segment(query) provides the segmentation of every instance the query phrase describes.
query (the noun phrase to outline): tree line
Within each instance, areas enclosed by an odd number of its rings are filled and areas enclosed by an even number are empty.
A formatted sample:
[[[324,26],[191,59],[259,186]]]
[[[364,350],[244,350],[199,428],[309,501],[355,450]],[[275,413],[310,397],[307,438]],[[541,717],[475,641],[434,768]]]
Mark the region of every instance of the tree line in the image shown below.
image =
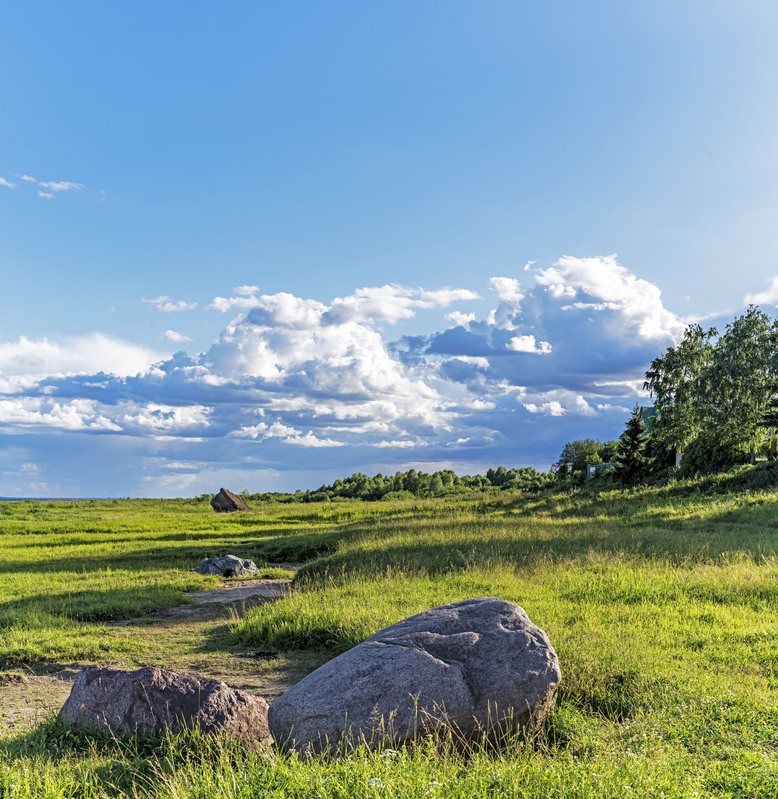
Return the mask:
[[[256,494],[242,493],[249,501],[304,502],[320,502],[358,500],[369,501],[450,496],[469,492],[536,491],[554,484],[556,479],[552,472],[541,472],[531,467],[512,468],[501,466],[487,470],[485,475],[461,476],[448,469],[427,473],[413,469],[389,475],[379,473],[372,477],[358,473],[312,490],[299,490],[293,493],[268,492]]]

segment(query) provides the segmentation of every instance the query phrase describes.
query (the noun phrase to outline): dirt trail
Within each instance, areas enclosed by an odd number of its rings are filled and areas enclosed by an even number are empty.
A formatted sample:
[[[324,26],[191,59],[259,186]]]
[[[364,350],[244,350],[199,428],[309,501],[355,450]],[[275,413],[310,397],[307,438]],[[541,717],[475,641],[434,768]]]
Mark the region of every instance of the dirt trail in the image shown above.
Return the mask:
[[[319,664],[303,653],[296,659],[270,650],[250,651],[234,645],[229,638],[229,622],[242,615],[248,608],[283,597],[290,589],[291,581],[274,579],[225,582],[218,589],[188,593],[191,604],[154,612],[145,618],[124,620],[106,623],[119,634],[141,642],[142,654],[131,660],[116,660],[101,664],[125,668],[153,665],[183,671],[191,671],[225,681],[234,687],[264,696],[270,702]],[[24,730],[41,722],[62,706],[80,669],[87,663],[46,665],[26,672],[0,672],[0,732]]]

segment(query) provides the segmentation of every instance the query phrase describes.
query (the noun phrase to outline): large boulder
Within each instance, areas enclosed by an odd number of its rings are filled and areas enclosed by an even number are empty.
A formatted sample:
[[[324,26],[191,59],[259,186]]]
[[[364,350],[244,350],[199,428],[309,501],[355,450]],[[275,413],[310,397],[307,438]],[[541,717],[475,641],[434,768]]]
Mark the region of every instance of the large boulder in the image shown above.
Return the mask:
[[[259,571],[256,565],[252,560],[242,559],[233,555],[227,555],[216,558],[205,558],[192,570],[203,575],[212,575],[224,577],[248,577],[256,575]]]
[[[468,742],[485,736],[494,740],[509,732],[525,733],[542,722],[552,707],[560,677],[558,658],[545,633],[530,621],[522,607],[498,598],[478,598],[446,605],[418,614],[384,629],[310,674],[272,704],[269,715],[270,728],[277,745],[306,754],[347,751],[362,742],[373,748],[388,744],[397,746],[433,729],[451,729],[457,741]]]
[[[58,716],[71,725],[112,732],[119,735],[129,733],[152,734],[167,731],[177,733],[184,729],[196,727],[207,733],[226,733],[252,746],[272,744],[268,724],[268,704],[264,699],[232,688],[220,681],[193,674],[186,674],[149,667],[129,671],[98,667],[86,667],[77,676],[70,694]]]
[[[241,511],[247,511],[251,509],[242,498],[222,486],[219,492],[212,498],[210,503],[213,509],[218,513]]]

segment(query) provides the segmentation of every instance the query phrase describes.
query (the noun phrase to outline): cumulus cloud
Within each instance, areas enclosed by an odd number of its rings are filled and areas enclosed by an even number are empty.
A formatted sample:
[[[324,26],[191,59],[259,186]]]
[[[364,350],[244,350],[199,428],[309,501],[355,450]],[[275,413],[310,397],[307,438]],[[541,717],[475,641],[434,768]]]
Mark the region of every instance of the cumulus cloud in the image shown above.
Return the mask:
[[[334,298],[329,306],[309,301],[304,302],[307,307],[316,310],[317,320],[325,324],[340,324],[349,322],[370,323],[386,322],[392,324],[413,317],[418,310],[445,307],[455,302],[479,299],[475,292],[465,289],[443,289],[431,291],[420,289],[414,289],[394,284],[388,284],[380,287],[364,287],[347,296]],[[274,313],[267,305],[272,302],[277,306],[287,305],[292,313],[301,307],[298,299],[284,292],[274,295],[256,296],[259,287],[248,285],[235,288],[232,297],[217,296],[207,307],[223,313],[256,308]]]
[[[761,292],[749,293],[746,294],[743,301],[745,305],[778,305],[778,276],[772,278],[767,288]]]
[[[174,312],[178,312],[194,310],[199,304],[187,302],[183,300],[173,301],[168,295],[162,295],[155,298],[143,298],[142,302],[152,305],[156,310],[167,313]]]
[[[151,402],[143,404],[129,402],[120,404],[118,410],[114,416],[118,429],[148,433],[168,433],[188,432],[194,429],[201,432],[210,425],[211,408],[202,405],[174,406]]]
[[[476,319],[475,313],[466,313],[458,311],[453,311],[445,315],[445,320],[451,322],[456,326],[465,326]]]
[[[161,338],[167,341],[175,343],[181,343],[191,341],[191,337],[185,334],[176,331],[171,329],[167,329],[161,334]]]
[[[100,412],[98,404],[92,401],[82,399],[60,402],[50,399],[25,397],[27,398],[0,399],[0,430],[4,427],[21,428],[55,428],[68,431],[117,431],[121,428]]]
[[[685,325],[676,315],[664,308],[659,287],[634,275],[618,262],[615,255],[605,257],[578,258],[567,255],[558,260],[553,266],[539,272],[535,279],[539,285],[545,287],[553,299],[566,299],[579,298],[577,303],[564,306],[563,311],[572,308],[612,311],[623,330],[636,333],[641,339],[656,340],[676,340],[682,336]]]
[[[419,309],[441,308],[460,301],[474,300],[479,298],[475,292],[464,289],[445,289],[434,291],[428,291],[391,284],[385,286],[361,288],[349,296],[335,298],[328,311],[328,320],[334,323],[355,322],[365,323],[386,322],[393,325],[401,320],[412,318]]]
[[[236,313],[206,352],[170,356],[99,334],[55,341],[22,339],[0,346],[0,431],[25,445],[19,448],[18,464],[42,461],[29,439],[37,438],[53,459],[58,436],[82,436],[102,458],[110,456],[107,441],[122,440],[122,453],[137,452],[134,468],[141,475],[185,476],[199,472],[166,464],[213,463],[210,474],[274,474],[294,470],[330,470],[331,478],[356,470],[407,468],[407,452],[414,447],[431,469],[442,463],[543,465],[555,460],[564,441],[579,437],[614,438],[634,402],[647,365],[683,329],[680,319],[664,308],[658,288],[636,277],[613,258],[565,259],[522,277],[494,277],[490,282],[495,307],[478,315],[454,310],[446,318],[456,326],[389,342],[380,326],[397,323],[419,312],[477,298],[470,289],[415,289],[393,285],[363,288],[328,302],[282,292],[262,296],[254,285],[238,286],[219,309]],[[163,295],[145,301],[161,309],[178,303]],[[39,481],[63,482],[46,464]],[[169,329],[163,339],[178,345],[184,335]]]
[[[535,403],[523,403],[524,407],[531,413],[540,413],[552,416],[559,416],[564,415],[566,411],[558,401],[554,400],[539,404]]]
[[[52,340],[47,338],[33,339],[23,336],[14,342],[0,342],[0,377],[20,376],[25,379],[29,386],[46,376],[87,375],[103,372],[119,376],[135,375],[148,369],[153,363],[167,357],[163,353],[101,333],[95,333],[79,336],[65,337],[59,340]]]
[[[460,383],[470,391],[495,392],[499,386],[544,388],[561,388],[592,396],[611,396],[621,391],[633,392],[628,383],[641,385],[646,366],[657,354],[680,338],[685,326],[683,320],[664,307],[658,287],[631,274],[615,257],[579,259],[567,256],[548,267],[532,272],[525,288],[515,278],[493,278],[490,282],[499,302],[480,320],[470,320],[466,328],[459,326],[425,336],[405,337],[397,349],[406,364],[437,362],[441,376]],[[461,361],[451,360],[462,356],[488,358],[489,370],[465,368]]]
[[[326,439],[319,438],[312,433],[312,431],[308,431],[306,434],[302,435],[291,436],[285,439],[285,443],[298,446],[319,448],[324,447],[340,447],[345,446],[345,442],[338,441],[331,439]]]
[[[491,310],[486,320],[488,325],[507,330],[514,330],[516,326],[515,320],[520,318],[522,309],[521,304],[527,295],[521,289],[520,282],[515,278],[497,276],[490,278],[490,286],[497,295],[499,303],[497,307]]]
[[[270,438],[286,438],[300,435],[300,431],[290,426],[277,422],[270,424],[261,422],[255,425],[243,427],[233,432],[229,435],[256,440],[262,440]]]
[[[536,354],[550,354],[552,350],[551,344],[547,341],[536,342],[535,335],[525,335],[521,336],[515,336],[510,339],[506,346],[510,350],[517,352],[524,352]]]
[[[49,192],[42,191],[38,191],[37,196],[42,199],[51,200],[55,199],[55,195]]]
[[[211,303],[206,308],[216,310],[222,313],[226,313],[238,309],[246,309],[254,307],[259,303],[258,298],[249,293],[244,295],[243,293],[236,290],[237,296],[227,298],[220,296],[215,297]]]
[[[1,186],[13,189],[17,188],[16,184],[13,183],[2,177],[0,177],[0,186]]]
[[[493,289],[497,294],[500,301],[518,306],[519,303],[524,299],[525,295],[522,291],[520,283],[517,279],[506,277],[491,277],[490,282]]]

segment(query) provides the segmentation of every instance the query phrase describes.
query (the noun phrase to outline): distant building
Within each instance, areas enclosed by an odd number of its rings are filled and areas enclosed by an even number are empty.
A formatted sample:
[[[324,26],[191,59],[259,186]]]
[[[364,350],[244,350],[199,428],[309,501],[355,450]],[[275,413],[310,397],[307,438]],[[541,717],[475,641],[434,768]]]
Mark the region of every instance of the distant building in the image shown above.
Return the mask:
[[[586,468],[586,477],[591,478],[604,471],[613,467],[612,462],[601,462],[599,463],[587,463]]]
[[[645,427],[648,434],[651,435],[653,432],[655,424],[659,417],[659,413],[655,406],[640,406],[640,414]]]

